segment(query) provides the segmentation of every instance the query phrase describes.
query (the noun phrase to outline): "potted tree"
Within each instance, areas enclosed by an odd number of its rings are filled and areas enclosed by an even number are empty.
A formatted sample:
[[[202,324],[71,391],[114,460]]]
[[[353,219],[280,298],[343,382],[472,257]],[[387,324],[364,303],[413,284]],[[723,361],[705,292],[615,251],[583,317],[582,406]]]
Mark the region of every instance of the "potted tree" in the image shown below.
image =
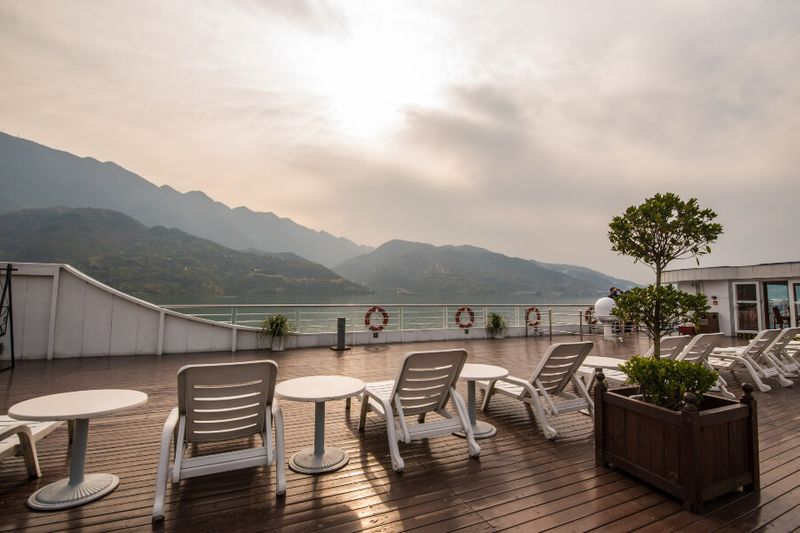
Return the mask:
[[[285,347],[286,338],[294,332],[294,326],[283,314],[275,314],[267,317],[261,323],[260,337],[269,343],[272,351],[283,351]]]
[[[696,323],[708,307],[705,295],[692,295],[661,284],[661,274],[670,262],[677,259],[697,258],[710,252],[710,246],[722,232],[722,226],[713,221],[717,216],[711,209],[701,209],[695,198],[685,202],[673,193],[656,195],[612,220],[609,233],[612,249],[652,268],[656,275],[655,284],[630,290],[616,298],[614,314],[629,321],[636,321],[645,328],[654,343],[654,358],[634,357],[622,366],[632,386],[608,390],[603,373],[598,372],[595,393],[595,435],[596,463],[601,466],[614,465],[682,499],[687,510],[700,512],[705,501],[735,489],[759,490],[759,479],[757,413],[751,385],[743,384],[744,397],[738,402],[706,394],[717,378],[716,373],[700,364],[660,359],[660,338],[682,323]]]
[[[493,312],[487,314],[485,326],[487,334],[493,338],[498,339],[502,338],[507,329],[507,322],[503,315]]]

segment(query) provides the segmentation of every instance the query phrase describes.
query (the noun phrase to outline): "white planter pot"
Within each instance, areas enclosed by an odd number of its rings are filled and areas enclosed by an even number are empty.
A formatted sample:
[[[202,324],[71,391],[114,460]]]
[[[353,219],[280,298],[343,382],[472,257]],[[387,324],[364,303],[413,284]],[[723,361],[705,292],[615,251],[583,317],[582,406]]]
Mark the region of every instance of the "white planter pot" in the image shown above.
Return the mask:
[[[283,351],[285,348],[285,337],[272,337],[271,344],[271,351]]]

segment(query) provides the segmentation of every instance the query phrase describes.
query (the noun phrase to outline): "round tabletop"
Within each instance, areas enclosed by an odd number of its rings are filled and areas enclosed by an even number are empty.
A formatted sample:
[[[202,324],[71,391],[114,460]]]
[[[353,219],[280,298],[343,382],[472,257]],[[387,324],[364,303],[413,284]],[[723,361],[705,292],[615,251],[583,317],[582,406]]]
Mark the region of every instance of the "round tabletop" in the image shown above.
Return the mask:
[[[276,385],[275,392],[279,397],[295,401],[315,402],[348,398],[362,392],[365,388],[365,384],[362,380],[345,376],[309,376],[284,381]]]
[[[465,363],[459,378],[470,381],[477,380],[487,380],[498,379],[506,377],[509,373],[507,369],[497,366],[485,364],[481,364]]]
[[[140,391],[120,389],[101,389],[76,391],[43,396],[31,399],[18,403],[11,407],[8,412],[9,416],[16,419],[37,421],[46,420],[62,420],[85,419],[106,416],[142,405],[148,401],[148,395]]]

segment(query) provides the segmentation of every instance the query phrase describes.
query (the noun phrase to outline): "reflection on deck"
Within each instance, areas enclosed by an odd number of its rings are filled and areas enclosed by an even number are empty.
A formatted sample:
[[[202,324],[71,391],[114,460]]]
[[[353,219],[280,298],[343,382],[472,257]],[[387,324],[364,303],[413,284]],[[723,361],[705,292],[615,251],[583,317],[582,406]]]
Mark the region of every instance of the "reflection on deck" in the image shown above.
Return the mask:
[[[680,503],[618,471],[594,467],[591,419],[578,413],[555,419],[561,438],[552,444],[533,425],[532,416],[517,402],[497,396],[484,416],[499,428],[496,437],[481,440],[481,460],[469,460],[463,440],[447,436],[400,447],[407,466],[401,476],[392,472],[385,433],[373,417],[369,419],[365,435],[357,434],[358,404],[347,414],[343,402],[327,402],[327,441],[348,450],[352,461],[341,471],[315,477],[288,472],[287,499],[276,500],[273,468],[258,468],[186,480],[168,490],[164,529],[187,531],[356,531],[360,530],[487,531],[514,528],[525,531],[602,529],[608,531],[637,529],[710,531],[724,526],[747,531],[767,525],[781,532],[800,525],[800,391],[776,387],[771,393],[759,394],[762,493],[728,497],[710,504],[704,517],[683,512]],[[24,501],[36,488],[68,475],[67,429],[59,429],[38,445],[44,478],[27,482],[21,458],[4,460],[0,469],[0,530],[65,530],[107,531],[119,529],[149,530],[161,428],[170,408],[176,404],[176,372],[183,364],[273,358],[280,364],[279,380],[314,374],[344,374],[371,381],[393,377],[401,354],[409,350],[466,347],[472,361],[504,366],[516,375],[527,377],[549,344],[545,338],[517,338],[500,341],[441,342],[357,347],[341,356],[327,348],[292,350],[277,354],[254,352],[76,359],[20,362],[16,370],[0,374],[0,413],[17,401],[44,394],[86,388],[134,388],[150,394],[150,403],[136,410],[91,422],[86,471],[118,473],[121,486],[109,496],[80,508],[52,513],[30,513]],[[284,401],[287,456],[313,442],[312,405]],[[625,355],[646,349],[647,339],[627,338],[623,346],[598,340],[594,355]],[[736,395],[741,393],[737,379],[727,376]]]

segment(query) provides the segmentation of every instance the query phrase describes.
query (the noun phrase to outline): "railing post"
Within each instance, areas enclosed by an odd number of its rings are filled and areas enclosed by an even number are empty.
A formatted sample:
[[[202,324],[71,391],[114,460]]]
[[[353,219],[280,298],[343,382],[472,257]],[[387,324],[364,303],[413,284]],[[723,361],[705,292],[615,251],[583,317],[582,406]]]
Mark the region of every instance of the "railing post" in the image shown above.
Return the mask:
[[[520,323],[520,308],[519,306],[515,306],[515,326],[518,327],[519,327]]]
[[[580,341],[583,341],[583,332],[582,328],[583,324],[582,320],[583,316],[580,309],[578,309],[579,323],[579,329]]]
[[[442,323],[443,328],[444,332],[444,339],[448,341],[448,337],[447,318],[448,310],[447,306],[443,306]]]
[[[230,321],[231,325],[236,325],[237,323],[237,308],[235,307],[231,307],[230,312]]]
[[[549,337],[549,341],[552,342],[552,308],[548,308],[548,321]]]

